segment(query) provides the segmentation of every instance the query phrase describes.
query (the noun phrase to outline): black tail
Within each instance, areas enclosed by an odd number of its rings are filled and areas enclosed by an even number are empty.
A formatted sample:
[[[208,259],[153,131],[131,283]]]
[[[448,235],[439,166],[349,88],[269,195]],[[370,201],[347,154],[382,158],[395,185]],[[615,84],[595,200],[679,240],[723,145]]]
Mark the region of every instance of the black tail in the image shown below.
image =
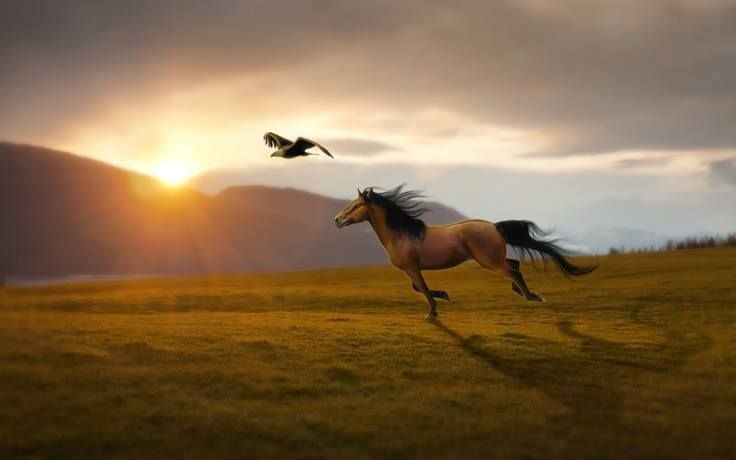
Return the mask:
[[[543,231],[534,222],[523,220],[510,220],[495,223],[496,227],[508,244],[516,248],[533,260],[539,256],[552,259],[567,277],[586,275],[596,269],[598,265],[579,266],[572,263],[568,258],[573,254],[559,246],[556,239],[547,239],[550,233]]]

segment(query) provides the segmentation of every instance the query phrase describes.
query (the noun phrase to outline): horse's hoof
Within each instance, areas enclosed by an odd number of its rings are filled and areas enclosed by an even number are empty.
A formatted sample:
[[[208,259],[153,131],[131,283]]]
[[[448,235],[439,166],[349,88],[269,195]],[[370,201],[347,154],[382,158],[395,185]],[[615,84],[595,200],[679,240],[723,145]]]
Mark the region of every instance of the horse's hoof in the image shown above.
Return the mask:
[[[437,312],[430,312],[425,316],[425,320],[432,321],[436,320],[438,316]]]
[[[535,293],[531,293],[530,297],[527,299],[530,301],[541,302],[545,302],[544,298],[541,296]]]

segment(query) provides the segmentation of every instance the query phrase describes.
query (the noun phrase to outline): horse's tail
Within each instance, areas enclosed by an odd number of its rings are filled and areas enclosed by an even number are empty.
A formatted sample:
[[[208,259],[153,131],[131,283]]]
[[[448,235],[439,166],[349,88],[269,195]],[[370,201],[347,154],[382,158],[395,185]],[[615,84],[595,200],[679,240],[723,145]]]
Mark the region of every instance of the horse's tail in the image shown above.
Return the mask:
[[[569,259],[573,254],[557,244],[558,240],[545,238],[551,234],[540,229],[535,223],[525,220],[509,220],[495,223],[496,227],[508,244],[516,248],[521,252],[529,256],[532,260],[539,256],[552,259],[567,277],[580,276],[590,273],[597,268],[598,264],[581,266],[573,264]]]

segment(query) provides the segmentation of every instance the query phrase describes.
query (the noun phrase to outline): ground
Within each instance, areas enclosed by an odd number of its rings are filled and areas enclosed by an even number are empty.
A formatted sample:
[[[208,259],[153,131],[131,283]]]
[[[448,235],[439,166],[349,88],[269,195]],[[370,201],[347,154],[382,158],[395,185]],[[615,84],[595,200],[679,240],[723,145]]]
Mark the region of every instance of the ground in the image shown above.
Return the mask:
[[[553,272],[544,273],[525,267],[530,286],[547,298],[547,303],[528,303],[512,293],[508,282],[472,264],[426,276],[431,288],[448,290],[453,302],[439,304],[440,321],[425,322],[426,305],[403,274],[391,268],[328,270],[284,274],[152,279],[27,288],[6,288],[0,292],[0,458],[406,458],[735,458],[736,445],[736,250],[723,249],[602,257],[597,273],[572,282]]]

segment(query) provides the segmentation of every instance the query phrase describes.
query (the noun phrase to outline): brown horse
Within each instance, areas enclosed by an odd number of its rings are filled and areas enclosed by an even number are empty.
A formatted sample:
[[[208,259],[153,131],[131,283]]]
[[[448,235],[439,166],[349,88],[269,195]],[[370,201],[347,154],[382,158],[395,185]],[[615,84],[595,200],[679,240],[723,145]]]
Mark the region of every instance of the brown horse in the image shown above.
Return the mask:
[[[358,192],[358,197],[347,205],[335,218],[335,224],[339,228],[365,221],[370,223],[393,265],[404,271],[412,281],[412,288],[426,297],[429,307],[427,318],[437,317],[435,297],[449,301],[447,291],[429,289],[420,271],[454,267],[473,258],[483,267],[500,273],[511,280],[513,290],[530,301],[543,301],[542,297],[529,290],[521,273],[519,261],[506,259],[506,243],[532,258],[538,256],[553,260],[567,277],[583,275],[592,272],[597,266],[575,266],[568,259],[569,254],[552,240],[540,238],[548,236],[534,222],[513,220],[494,223],[482,220],[466,220],[442,226],[428,226],[419,217],[426,211],[417,200],[422,197],[417,191],[402,191],[403,186],[380,193],[370,188]]]

